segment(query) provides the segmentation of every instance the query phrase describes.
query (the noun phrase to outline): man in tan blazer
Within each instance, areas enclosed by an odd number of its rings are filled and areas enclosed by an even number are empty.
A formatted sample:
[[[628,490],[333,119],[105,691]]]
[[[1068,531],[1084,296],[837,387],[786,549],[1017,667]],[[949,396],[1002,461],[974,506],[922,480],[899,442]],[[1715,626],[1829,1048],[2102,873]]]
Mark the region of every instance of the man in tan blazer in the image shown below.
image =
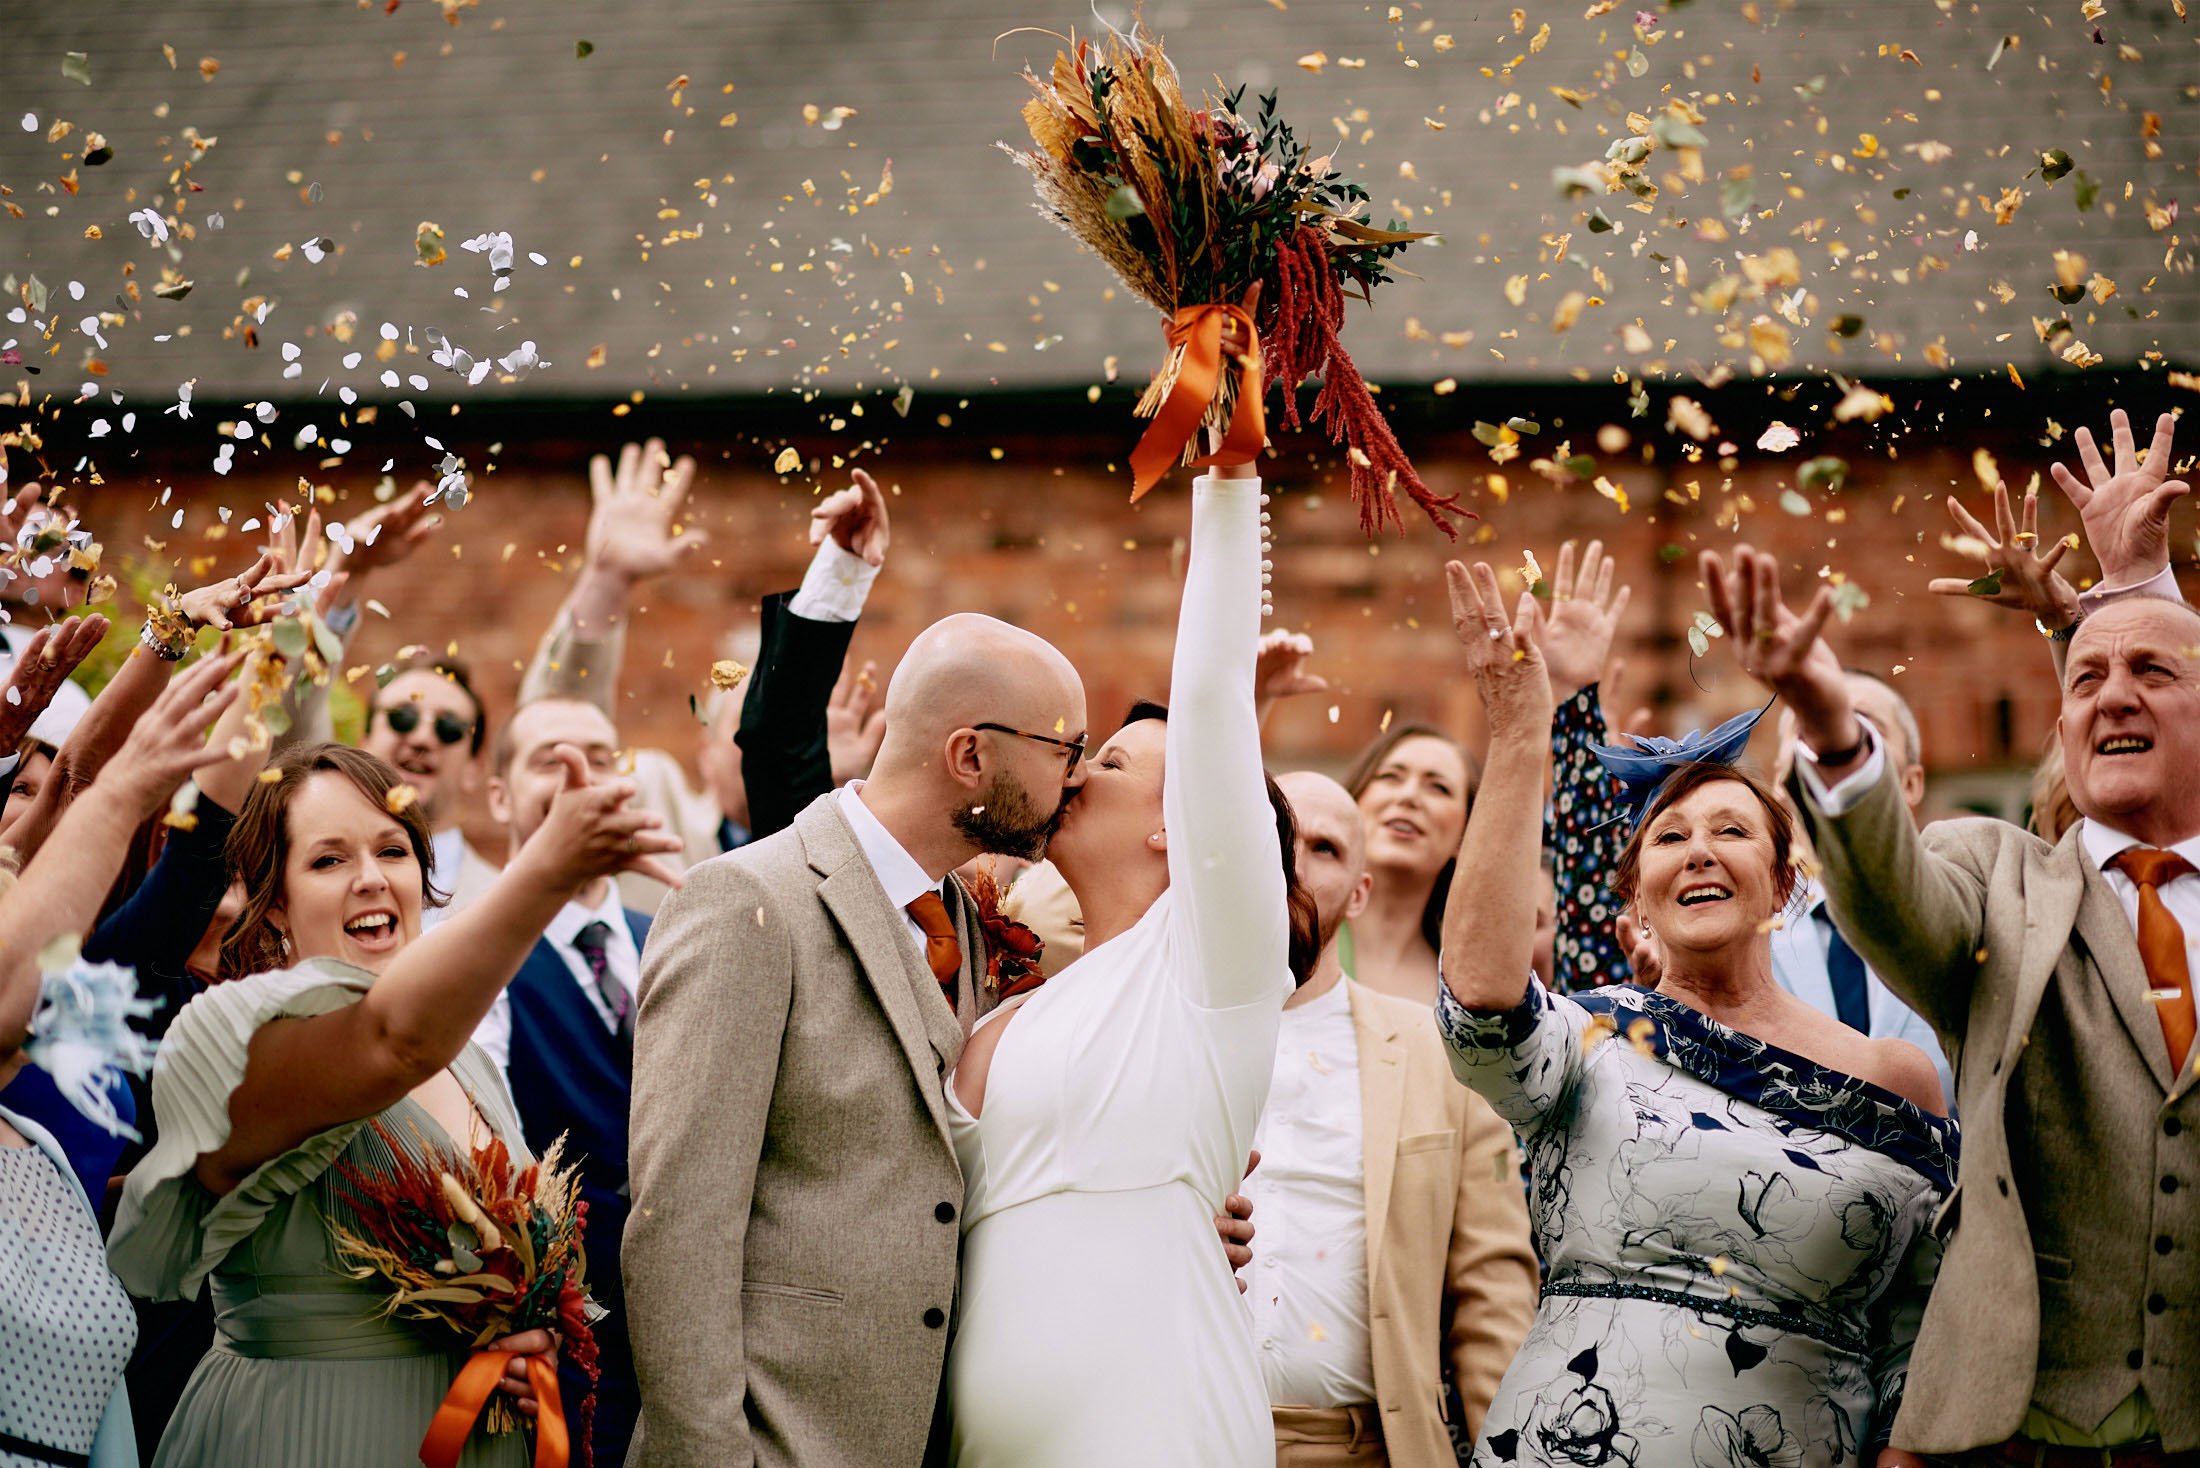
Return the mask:
[[[1809,825],[1838,927],[1891,988],[1934,1026],[1956,1064],[1958,1113],[1965,1122],[1960,1182],[1934,1223],[1948,1240],[1892,1434],[1895,1448],[1986,1463],[2146,1468],[2200,1462],[2200,1121],[2192,1059],[2172,1034],[2178,1010],[2189,1047],[2192,970],[2200,964],[2200,876],[2152,874],[2144,891],[2125,870],[2147,848],[2200,858],[2200,616],[2178,602],[2122,601],[2087,616],[2070,642],[2059,726],[2070,796],[2083,818],[2053,848],[2012,824],[1969,818],[1913,830],[1876,732],[1854,714],[1836,659],[1817,634],[1829,605],[1825,592],[1802,619],[1780,605],[1773,564],[1742,546],[1732,579],[1712,556],[1704,564],[1714,603],[1747,665],[1796,710],[1805,747],[1790,785]],[[2165,915],[2183,930],[2163,949]]]
[[[974,978],[979,941],[970,900],[946,874],[981,851],[1036,856],[1067,791],[1082,780],[1072,757],[1086,726],[1082,684],[1065,658],[1041,639],[985,617],[955,616],[932,626],[909,647],[887,691],[888,733],[870,781],[818,798],[784,831],[701,864],[660,910],[644,955],[630,1127],[633,1206],[622,1257],[643,1412],[629,1463],[640,1468],[918,1468],[931,1440],[956,1291],[963,1186],[948,1136],[943,1085],[970,1022],[991,1003]]]
[[[1341,971],[1335,935],[1369,897],[1363,822],[1351,796],[1329,777],[1304,771],[1280,779],[1298,824],[1298,872],[1316,901],[1323,951],[1311,977],[1287,1003],[1271,1092],[1259,1133],[1262,1165],[1246,1182],[1263,1235],[1248,1291],[1276,1424],[1278,1468],[1325,1468],[1332,1464],[1449,1468],[1457,1462],[1446,1420],[1447,1370],[1462,1402],[1470,1438],[1535,1315],[1539,1280],[1511,1130],[1486,1103],[1454,1080],[1430,1011],[1352,983]]]

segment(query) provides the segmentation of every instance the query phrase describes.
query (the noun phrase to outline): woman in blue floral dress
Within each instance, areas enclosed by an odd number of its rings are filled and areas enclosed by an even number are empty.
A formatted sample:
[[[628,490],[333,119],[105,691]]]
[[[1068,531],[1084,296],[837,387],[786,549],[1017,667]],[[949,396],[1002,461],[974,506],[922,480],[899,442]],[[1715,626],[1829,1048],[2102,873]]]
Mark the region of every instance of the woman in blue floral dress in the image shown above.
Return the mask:
[[[1759,782],[1703,755],[1737,753],[1742,739],[1681,742],[1650,779],[1631,771],[1640,809],[1614,881],[1657,933],[1666,963],[1658,992],[1618,984],[1576,997],[1552,994],[1528,978],[1544,758],[1553,712],[1532,600],[1509,619],[1489,567],[1450,567],[1455,622],[1490,719],[1490,752],[1447,914],[1439,1018],[1457,1071],[1520,1130],[1535,1179],[1532,1213],[1549,1274],[1538,1319],[1492,1402],[1472,1461],[1485,1466],[1793,1468],[1906,1460],[1886,1447],[1937,1253],[1930,1226],[1951,1185],[1955,1140],[1930,1060],[1903,1041],[1870,1041],[1783,994],[1770,978],[1769,936],[1795,887],[1789,821]]]

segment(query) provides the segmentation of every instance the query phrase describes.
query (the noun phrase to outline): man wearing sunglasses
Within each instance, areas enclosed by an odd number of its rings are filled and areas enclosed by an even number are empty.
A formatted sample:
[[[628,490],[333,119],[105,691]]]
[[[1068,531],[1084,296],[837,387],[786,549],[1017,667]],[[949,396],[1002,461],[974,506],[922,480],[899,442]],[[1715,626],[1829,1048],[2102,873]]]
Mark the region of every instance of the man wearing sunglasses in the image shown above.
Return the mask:
[[[499,869],[468,844],[459,823],[467,801],[481,785],[486,718],[465,666],[454,658],[415,653],[375,693],[361,747],[395,767],[414,790],[433,831],[434,884],[451,895],[448,906],[423,912],[425,926],[467,904],[493,881]]]

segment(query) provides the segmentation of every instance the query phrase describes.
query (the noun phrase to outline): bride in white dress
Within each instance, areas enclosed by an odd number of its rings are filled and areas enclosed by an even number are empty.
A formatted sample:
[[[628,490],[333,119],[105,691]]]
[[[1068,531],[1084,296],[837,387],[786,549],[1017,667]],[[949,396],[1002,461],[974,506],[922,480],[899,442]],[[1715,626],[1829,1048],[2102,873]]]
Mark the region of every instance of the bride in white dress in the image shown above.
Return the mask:
[[[1175,648],[1169,717],[1135,718],[1094,754],[1048,851],[1081,905],[1086,952],[1029,997],[992,1013],[973,1035],[949,1084],[951,1131],[966,1182],[961,1291],[947,1371],[956,1468],[1263,1467],[1274,1460],[1273,1430],[1249,1319],[1215,1233],[1214,1219],[1241,1179],[1271,1078],[1282,1003],[1294,988],[1286,840],[1261,765],[1254,685],[1261,599],[1262,489],[1249,470],[1195,481],[1188,576]]]

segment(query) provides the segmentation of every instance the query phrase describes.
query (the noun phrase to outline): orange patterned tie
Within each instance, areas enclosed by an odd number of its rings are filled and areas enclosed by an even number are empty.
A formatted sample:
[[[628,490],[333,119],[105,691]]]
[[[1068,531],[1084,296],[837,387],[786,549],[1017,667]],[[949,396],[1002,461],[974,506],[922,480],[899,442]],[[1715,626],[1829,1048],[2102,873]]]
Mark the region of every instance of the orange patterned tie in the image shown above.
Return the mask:
[[[2183,1071],[2195,1036],[2195,1010],[2184,929],[2168,909],[2158,890],[2162,883],[2193,873],[2195,868],[2181,856],[2165,850],[2134,847],[2120,853],[2109,863],[2132,880],[2138,890],[2138,943],[2174,1072]]]
[[[927,961],[951,1009],[957,1001],[957,981],[962,962],[961,953],[954,927],[943,900],[937,892],[927,892],[910,903],[906,910],[925,935]]]

